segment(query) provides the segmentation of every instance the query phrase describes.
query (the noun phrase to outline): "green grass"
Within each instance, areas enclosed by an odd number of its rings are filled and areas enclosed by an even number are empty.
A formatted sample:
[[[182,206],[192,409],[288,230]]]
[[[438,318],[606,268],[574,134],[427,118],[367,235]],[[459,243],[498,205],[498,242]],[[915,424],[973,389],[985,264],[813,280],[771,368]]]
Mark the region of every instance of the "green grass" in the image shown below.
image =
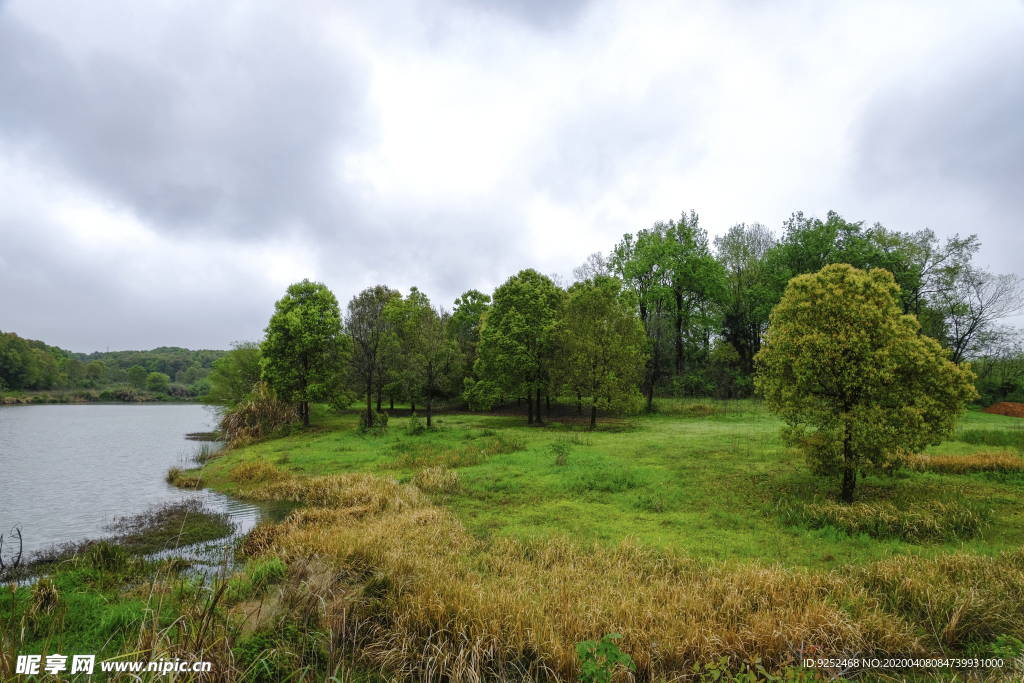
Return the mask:
[[[359,432],[355,415],[324,417],[310,431],[232,451],[206,465],[201,476],[208,485],[229,492],[238,490],[228,473],[242,462],[265,461],[298,476],[367,471],[409,482],[423,467],[449,464],[456,450],[463,459],[458,471],[459,491],[433,495],[435,502],[452,508],[469,531],[478,537],[567,535],[574,539],[615,543],[628,536],[657,547],[677,547],[693,555],[717,559],[759,559],[798,566],[831,567],[880,559],[891,553],[932,555],[957,549],[989,555],[1018,547],[1024,528],[1024,481],[981,475],[901,473],[893,477],[872,476],[858,482],[857,499],[866,502],[900,501],[901,511],[954,498],[978,513],[985,522],[967,533],[872,536],[850,525],[848,534],[817,519],[798,524],[778,513],[778,502],[801,505],[834,499],[837,482],[812,477],[799,454],[786,448],[779,437],[780,422],[755,401],[657,401],[657,414],[603,422],[595,433],[552,421],[542,428],[527,428],[524,418],[476,414],[438,415],[436,430],[414,437],[407,433],[408,418],[392,418],[386,435],[372,436]],[[981,432],[1010,440],[1015,439],[1022,421],[970,411],[961,421],[957,437]],[[994,450],[991,439],[980,444],[954,440],[926,450],[930,454],[968,454]],[[519,440],[523,449],[468,458],[475,450],[486,451],[497,441]]]

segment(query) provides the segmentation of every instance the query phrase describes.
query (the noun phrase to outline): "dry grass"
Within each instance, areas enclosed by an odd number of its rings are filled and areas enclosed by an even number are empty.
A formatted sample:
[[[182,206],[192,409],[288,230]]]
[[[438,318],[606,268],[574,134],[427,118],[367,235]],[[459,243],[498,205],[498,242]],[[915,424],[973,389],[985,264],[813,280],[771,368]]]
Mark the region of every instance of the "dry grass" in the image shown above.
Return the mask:
[[[288,500],[305,504],[311,507],[334,508],[364,508],[368,514],[389,510],[399,511],[427,506],[429,502],[420,489],[412,484],[399,484],[393,477],[377,477],[367,472],[308,478],[301,478],[283,474],[277,481],[262,482],[242,490],[243,496],[257,500]]]
[[[255,385],[250,399],[225,412],[218,426],[219,432],[230,448],[251,444],[268,437],[283,428],[298,422],[299,418],[294,406],[277,400],[263,382]]]
[[[1024,471],[1024,459],[1008,452],[997,452],[993,453],[981,453],[964,456],[948,456],[910,455],[904,461],[904,466],[908,469],[921,472],[927,471],[950,474],[965,474],[981,472],[995,472],[1010,473]]]
[[[253,461],[251,462],[243,463],[232,469],[229,476],[231,480],[240,483],[245,483],[271,481],[277,481],[281,479],[285,476],[275,465],[265,461]]]
[[[424,492],[451,494],[457,492],[460,488],[457,472],[453,470],[449,470],[444,467],[435,467],[421,470],[416,473],[413,479],[413,483]]]
[[[305,510],[279,525],[271,544],[287,562],[303,562],[314,556],[344,570],[350,581],[368,581],[359,600],[332,603],[324,613],[333,633],[359,623],[358,654],[364,664],[409,680],[471,680],[552,675],[567,681],[577,675],[576,643],[612,632],[624,634],[620,646],[636,660],[639,680],[681,678],[695,662],[710,662],[726,655],[738,662],[758,655],[772,667],[786,661],[795,648],[813,646],[820,652],[835,655],[922,655],[965,646],[968,639],[989,643],[998,633],[1024,634],[1024,550],[994,558],[955,554],[932,559],[895,557],[870,565],[826,572],[749,563],[712,563],[626,541],[615,546],[581,545],[564,538],[474,540],[450,512],[429,505],[417,488],[363,475],[345,475],[311,488],[309,483],[272,484],[260,490],[266,495],[317,500],[331,510]]]
[[[978,534],[986,524],[988,516],[958,500],[944,502],[934,501],[900,507],[888,502],[860,502],[847,505],[834,502],[799,504],[780,503],[780,510],[788,521],[813,529],[832,527],[852,535],[864,533],[875,538],[898,538],[911,542],[938,542],[950,540],[966,540]]]

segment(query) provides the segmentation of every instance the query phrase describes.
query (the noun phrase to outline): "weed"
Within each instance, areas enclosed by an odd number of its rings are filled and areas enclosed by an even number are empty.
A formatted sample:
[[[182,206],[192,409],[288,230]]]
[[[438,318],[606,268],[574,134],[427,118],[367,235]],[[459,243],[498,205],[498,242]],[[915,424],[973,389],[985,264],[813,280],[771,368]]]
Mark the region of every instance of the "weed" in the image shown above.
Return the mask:
[[[964,474],[980,472],[993,472],[1005,474],[1024,472],[1024,459],[1008,453],[981,453],[964,456],[944,456],[912,455],[905,458],[903,465],[908,469],[921,472],[932,472],[952,474]]]
[[[231,471],[230,476],[231,480],[240,483],[248,483],[280,480],[285,475],[274,464],[264,461],[252,461],[237,466]]]
[[[424,492],[433,493],[444,493],[449,494],[454,493],[460,489],[457,473],[453,470],[449,470],[443,467],[438,467],[434,468],[428,468],[418,471],[411,481]]]
[[[410,416],[406,430],[407,433],[412,436],[418,436],[423,434],[427,431],[427,427],[421,418],[420,419],[414,411]]]
[[[613,641],[622,638],[621,634],[611,633],[605,635],[598,641],[584,641],[577,644],[576,649],[581,662],[579,680],[583,683],[611,683],[612,675],[617,667],[621,666],[631,672],[636,672],[636,667],[631,657],[621,652],[619,648]]]
[[[89,550],[90,557],[104,552],[112,558],[125,550],[141,554],[146,554],[181,547],[225,537],[233,532],[235,527],[226,514],[216,512],[207,508],[202,501],[195,499],[186,500],[153,506],[136,515],[118,518],[104,528],[115,533],[117,545],[98,543]]]
[[[910,542],[940,542],[950,540],[965,540],[975,537],[985,526],[991,517],[986,511],[963,501],[952,500],[947,502],[933,501],[900,507],[888,502],[855,503],[851,504],[829,503],[793,504],[781,500],[777,506],[787,521],[815,530],[830,526],[851,535],[865,533],[874,538],[897,538]]]

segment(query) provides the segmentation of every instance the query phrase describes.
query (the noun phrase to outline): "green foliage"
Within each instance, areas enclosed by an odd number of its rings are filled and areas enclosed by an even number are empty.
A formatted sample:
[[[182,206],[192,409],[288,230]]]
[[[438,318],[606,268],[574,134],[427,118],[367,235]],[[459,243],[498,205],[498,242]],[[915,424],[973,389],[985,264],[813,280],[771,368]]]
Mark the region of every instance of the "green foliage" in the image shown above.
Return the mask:
[[[24,339],[13,333],[0,333],[0,389],[5,388],[16,390],[37,389],[44,389],[56,386],[60,372],[58,361],[66,359],[66,352],[37,341]]]
[[[373,420],[372,397],[374,390],[381,389],[391,381],[389,374],[394,361],[397,342],[392,316],[387,315],[386,310],[389,302],[400,297],[399,293],[384,285],[367,288],[351,299],[347,306],[345,321],[345,331],[353,342],[353,352],[350,359],[350,381],[366,398],[365,423],[370,424]]]
[[[613,641],[622,638],[621,634],[611,633],[605,635],[598,641],[584,641],[577,644],[576,649],[581,662],[579,680],[584,683],[611,683],[613,673],[619,665],[634,673],[636,668],[632,658],[621,651]]]
[[[260,595],[266,593],[272,585],[280,583],[284,581],[287,575],[287,566],[277,557],[268,559],[255,561],[249,570],[254,594]]]
[[[866,273],[841,263],[827,266],[814,275],[802,275],[792,279],[781,302],[773,311],[766,344],[756,358],[759,373],[755,381],[770,410],[779,414],[787,424],[782,433],[787,443],[802,450],[815,474],[842,477],[842,500],[851,503],[858,471],[867,468],[891,472],[904,452],[915,452],[949,437],[965,403],[976,395],[972,383],[973,375],[967,367],[952,364],[936,341],[918,335],[917,320],[901,314],[894,299],[898,289],[890,273],[879,268]]]
[[[555,347],[553,333],[562,294],[549,278],[529,268],[511,277],[495,291],[491,308],[482,319],[477,359],[474,371],[487,385],[491,393],[499,392],[507,396],[526,396],[531,407],[534,393],[547,386],[549,367]]]
[[[146,389],[152,392],[166,393],[170,383],[170,377],[164,373],[156,372],[148,373],[146,380]]]
[[[414,411],[410,416],[406,430],[407,433],[412,436],[417,436],[421,435],[427,431],[427,427]]]
[[[351,340],[342,333],[341,318],[336,298],[324,284],[304,280],[289,287],[284,297],[275,304],[275,311],[265,331],[266,336],[260,347],[262,374],[268,386],[280,400],[298,404],[301,417],[305,425],[309,425],[309,403],[313,401],[331,401],[345,392],[343,370],[352,352]]]
[[[257,383],[261,381],[262,371],[259,346],[256,342],[242,341],[232,343],[232,349],[220,358],[213,362],[212,370],[206,379],[210,387],[204,394],[206,403],[236,406],[248,397]]]
[[[134,365],[127,369],[127,378],[133,388],[140,390],[144,389],[147,380],[148,374],[145,368],[139,365]]]
[[[556,385],[562,386],[567,393],[589,397],[591,405],[591,429],[596,428],[597,410],[627,411],[639,405],[641,399],[637,387],[642,377],[646,361],[644,328],[635,312],[635,297],[622,292],[620,279],[599,276],[592,280],[574,284],[567,292],[556,332],[558,351],[552,372]]]

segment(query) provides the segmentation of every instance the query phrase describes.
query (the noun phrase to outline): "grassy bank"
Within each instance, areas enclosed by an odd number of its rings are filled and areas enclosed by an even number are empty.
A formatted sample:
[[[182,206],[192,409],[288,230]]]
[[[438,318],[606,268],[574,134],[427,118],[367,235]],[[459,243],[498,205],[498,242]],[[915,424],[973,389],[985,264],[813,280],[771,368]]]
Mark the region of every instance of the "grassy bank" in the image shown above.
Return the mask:
[[[800,459],[778,440],[778,423],[755,402],[705,403],[661,401],[658,415],[604,422],[596,433],[581,430],[572,409],[548,415],[545,428],[527,428],[518,415],[443,415],[436,430],[415,435],[407,417],[393,417],[386,435],[361,434],[354,415],[324,419],[311,430],[225,453],[202,470],[204,483],[249,498],[290,499],[306,505],[284,523],[256,531],[247,544],[251,553],[295,563],[324,562],[340,575],[330,590],[350,600],[324,599],[323,621],[333,630],[363,625],[357,647],[362,664],[408,678],[426,678],[431,671],[462,679],[482,674],[572,679],[577,671],[576,642],[618,631],[643,680],[676,679],[693,665],[729,656],[733,666],[760,655],[767,666],[779,667],[808,648],[834,655],[985,654],[1003,634],[1024,639],[1024,559],[1020,547],[1024,483],[1014,440],[1018,425],[1013,419],[970,412],[960,427],[965,439],[930,448],[897,476],[872,476],[858,483],[857,506],[837,506],[832,483],[810,477]]]

